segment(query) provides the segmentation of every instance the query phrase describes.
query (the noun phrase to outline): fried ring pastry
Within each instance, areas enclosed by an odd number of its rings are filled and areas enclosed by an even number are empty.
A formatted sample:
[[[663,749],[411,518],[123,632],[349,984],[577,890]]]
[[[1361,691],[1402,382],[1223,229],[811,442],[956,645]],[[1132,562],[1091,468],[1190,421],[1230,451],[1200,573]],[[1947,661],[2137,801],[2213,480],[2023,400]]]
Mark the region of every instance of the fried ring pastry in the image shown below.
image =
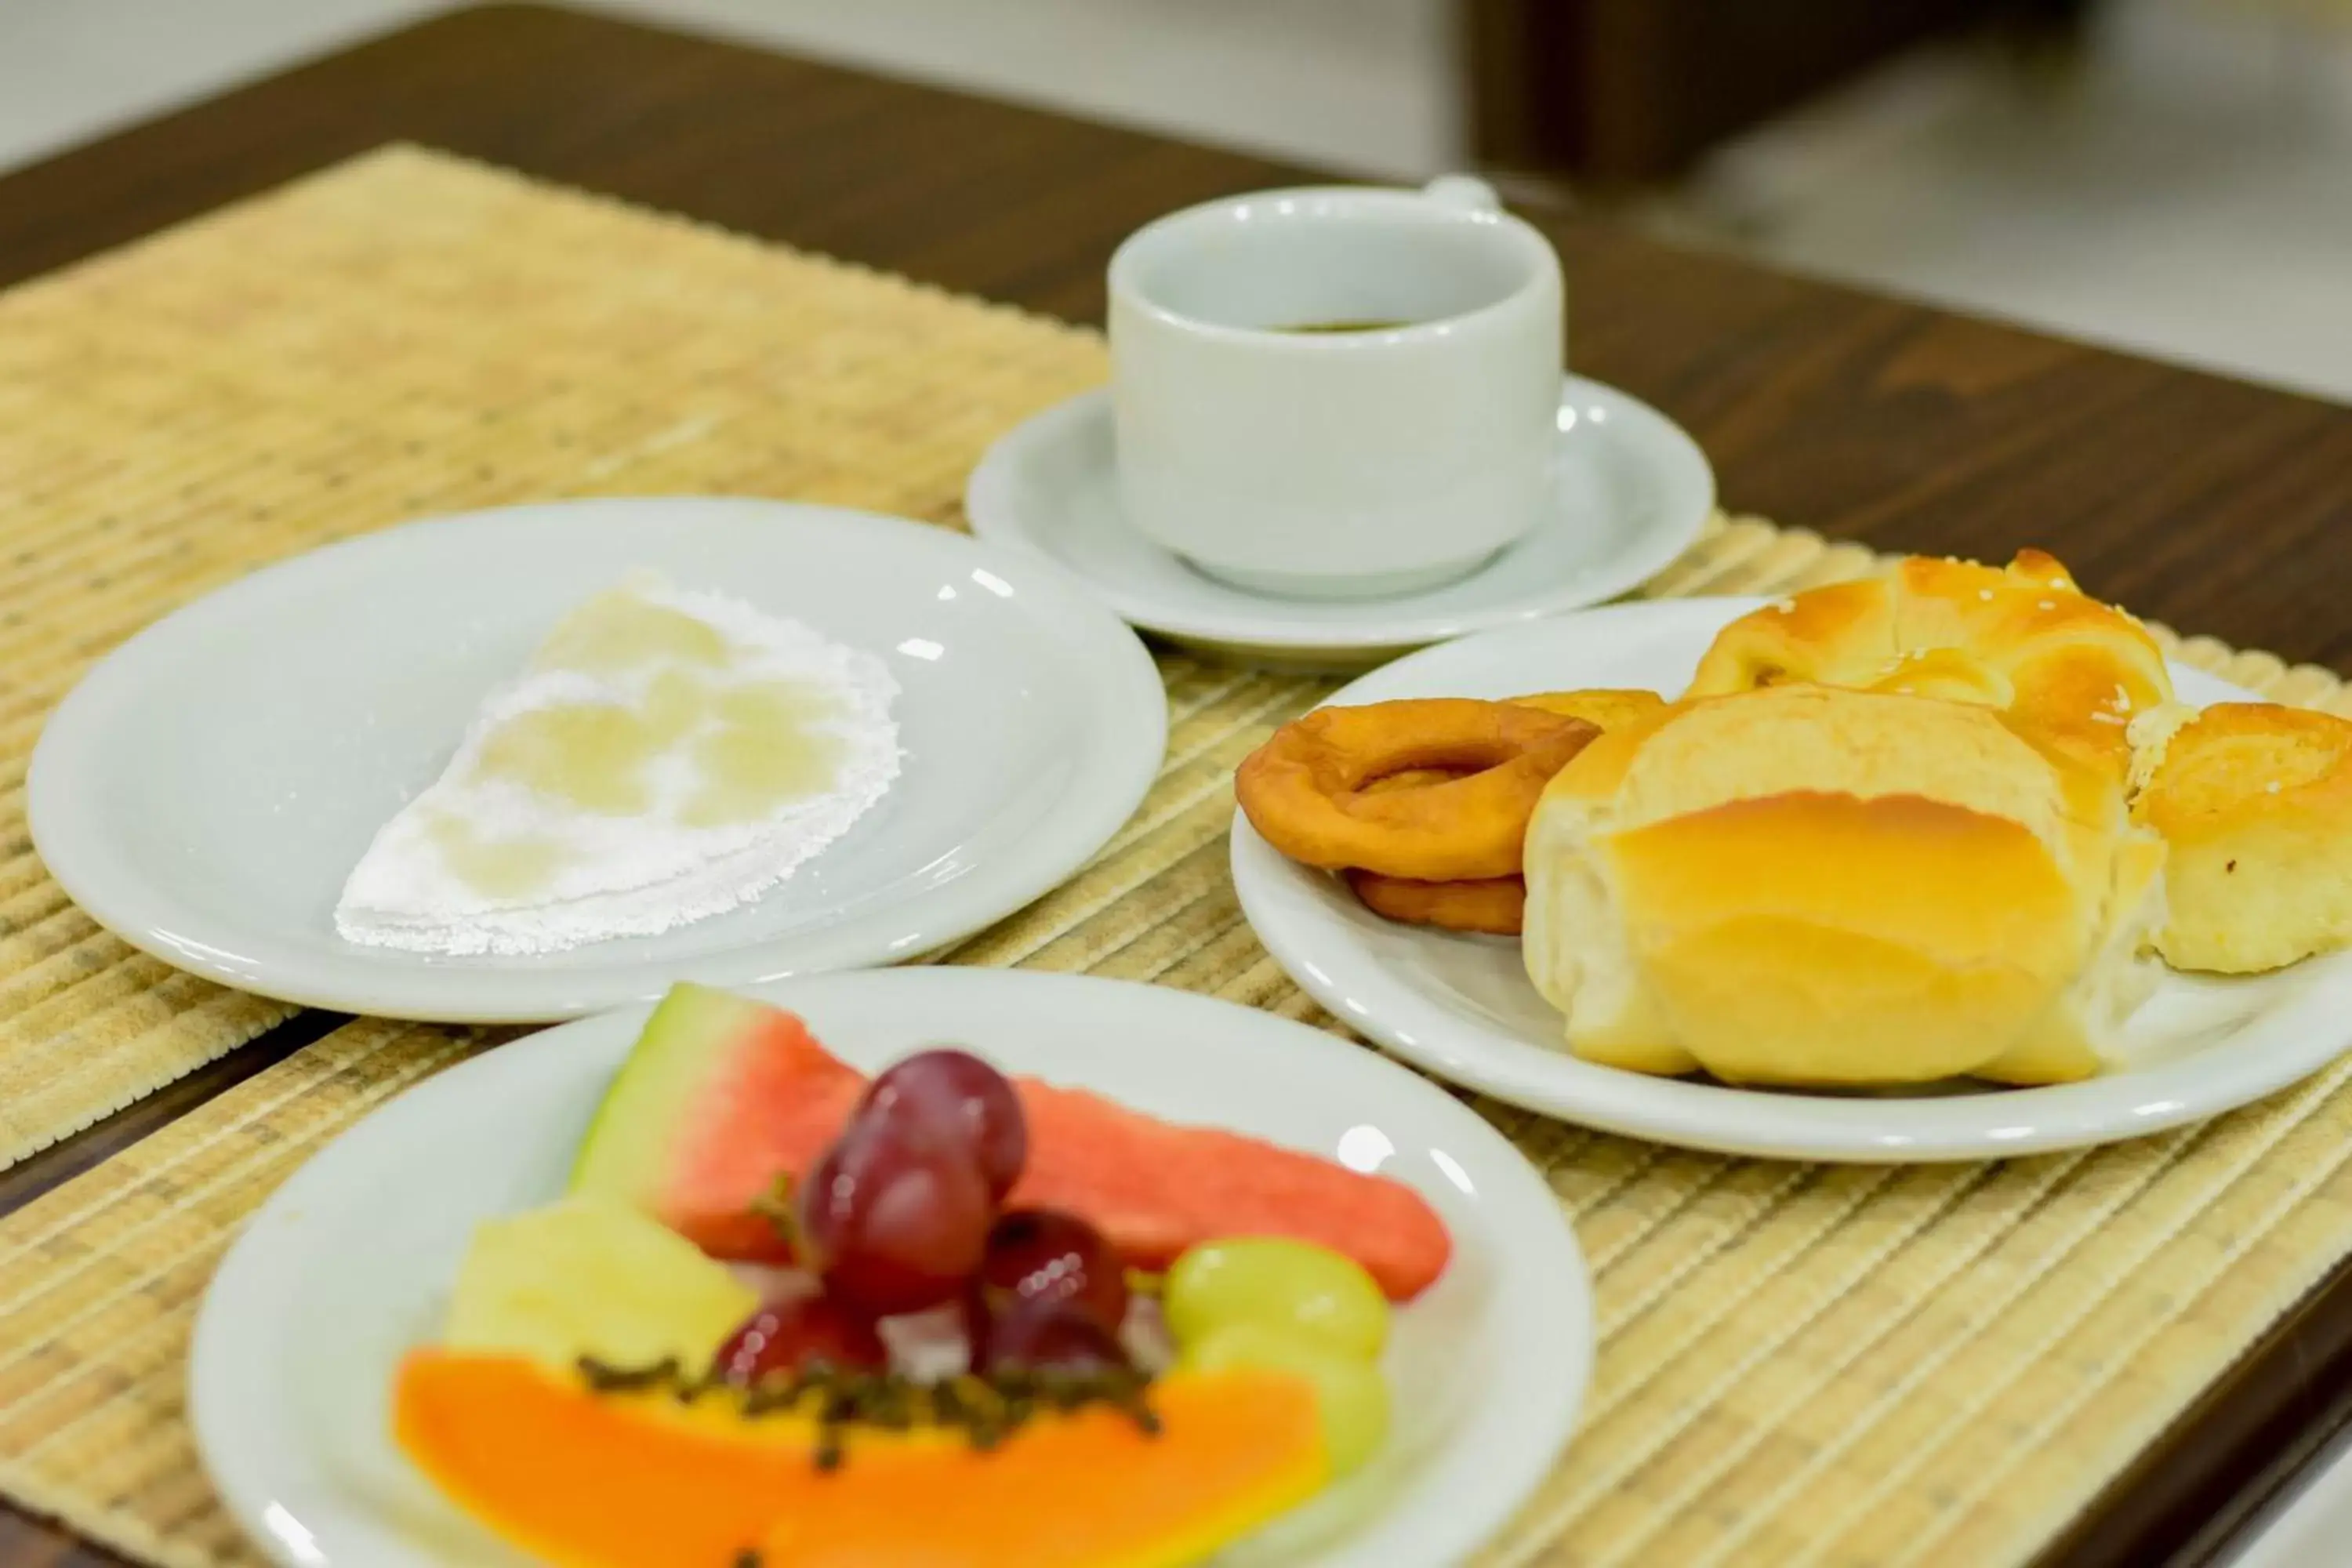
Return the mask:
[[[1372,780],[1364,784],[1358,793],[1365,795],[1384,794],[1404,789],[1420,788],[1453,781],[1467,775],[1461,770],[1440,768],[1420,768],[1405,770]]]
[[[1591,689],[1515,697],[1504,700],[1514,705],[1532,707],[1564,717],[1580,719],[1596,725],[1603,733],[1636,720],[1648,717],[1664,707],[1664,699],[1651,690]],[[1378,778],[1364,785],[1359,793],[1376,794],[1443,783],[1464,776],[1462,769],[1422,768],[1402,771]]]
[[[1428,882],[1388,877],[1360,869],[1345,872],[1347,881],[1366,907],[1389,921],[1454,931],[1515,936],[1521,933],[1527,887],[1522,877]]]
[[[1600,731],[1591,723],[1516,705],[1464,699],[1423,699],[1318,710],[1282,727],[1235,771],[1236,797],[1248,820],[1276,848],[1295,860],[1328,870],[1357,868],[1425,882],[1517,876],[1528,822],[1545,784]],[[1388,775],[1422,768],[1463,773],[1448,782],[1383,791],[1366,788]]]

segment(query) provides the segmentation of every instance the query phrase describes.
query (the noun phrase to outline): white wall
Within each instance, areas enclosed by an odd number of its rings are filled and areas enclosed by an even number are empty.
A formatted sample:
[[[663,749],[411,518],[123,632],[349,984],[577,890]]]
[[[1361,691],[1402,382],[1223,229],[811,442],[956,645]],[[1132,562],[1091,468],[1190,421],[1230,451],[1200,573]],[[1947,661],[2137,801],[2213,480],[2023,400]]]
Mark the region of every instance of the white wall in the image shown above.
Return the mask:
[[[1449,0],[588,0],[603,8],[1177,133],[1367,174],[1409,177],[1445,168],[1459,150]],[[0,168],[29,159],[438,7],[433,0],[0,0]]]
[[[2352,0],[2107,0],[2107,27],[2086,71],[2023,76],[1979,51],[1952,48],[1910,59],[1732,148],[1695,188],[1648,220],[1761,258],[2352,400]],[[1451,0],[588,0],[617,11],[1369,175],[1413,179],[1460,163],[1464,139]],[[434,8],[432,0],[0,0],[0,168]]]

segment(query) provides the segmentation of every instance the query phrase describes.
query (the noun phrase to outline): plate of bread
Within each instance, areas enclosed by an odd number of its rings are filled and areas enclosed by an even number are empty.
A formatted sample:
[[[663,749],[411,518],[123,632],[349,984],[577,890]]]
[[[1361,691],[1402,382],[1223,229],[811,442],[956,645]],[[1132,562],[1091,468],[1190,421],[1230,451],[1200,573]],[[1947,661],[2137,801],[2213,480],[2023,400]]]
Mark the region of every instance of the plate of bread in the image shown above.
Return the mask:
[[[1276,733],[1237,769],[1232,871],[1249,922],[1289,975],[1342,1022],[1424,1069],[1516,1104],[1600,1129],[1725,1152],[1861,1162],[1992,1158],[2130,1138],[2221,1113],[2302,1079],[2352,1043],[2352,721],[2272,703],[2167,658],[2135,616],[2082,593],[2060,563],[2030,551],[2004,567],[1921,557],[1779,600],[1717,598],[1622,605],[1504,629],[1427,649],[1375,670]]]

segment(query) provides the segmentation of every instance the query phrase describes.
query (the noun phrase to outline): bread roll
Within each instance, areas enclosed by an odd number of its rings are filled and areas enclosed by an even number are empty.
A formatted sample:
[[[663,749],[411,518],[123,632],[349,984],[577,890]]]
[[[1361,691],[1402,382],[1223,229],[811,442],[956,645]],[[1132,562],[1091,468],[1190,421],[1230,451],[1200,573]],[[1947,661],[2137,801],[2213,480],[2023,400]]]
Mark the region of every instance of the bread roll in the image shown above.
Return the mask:
[[[1904,557],[1872,577],[1811,589],[1744,616],[1726,627],[1703,658],[1686,696],[1713,696],[1798,682],[1970,702],[1999,709],[2050,742],[2121,779],[2130,763],[2127,727],[2137,715],[2171,699],[2171,688],[2160,648],[2128,614],[2081,595],[2063,565],[2041,552],[2027,551],[2004,569],[1939,558]]]
[[[1705,1070],[1728,1082],[1802,1086],[1901,1084],[1971,1075],[2008,1082],[2053,1082],[2092,1075],[2155,976],[2137,953],[2160,912],[2162,845],[2128,826],[2119,781],[2048,744],[2032,743],[1990,709],[1937,699],[1781,685],[1736,696],[1679,703],[1594,740],[1547,788],[1528,837],[1525,962],[1535,984],[1565,1015],[1568,1048],[1583,1058],[1653,1074]]]
[[[1534,707],[1564,717],[1582,720],[1605,731],[1649,718],[1664,707],[1664,699],[1647,689],[1588,689],[1541,693],[1509,699],[1514,705]]]
[[[2158,951],[2176,968],[2232,973],[2269,971],[2352,942],[2352,722],[2324,713],[2269,704],[2218,704],[2185,722],[2145,732],[2147,784],[2134,805],[2134,816],[2168,842],[2168,918],[2157,937]]]

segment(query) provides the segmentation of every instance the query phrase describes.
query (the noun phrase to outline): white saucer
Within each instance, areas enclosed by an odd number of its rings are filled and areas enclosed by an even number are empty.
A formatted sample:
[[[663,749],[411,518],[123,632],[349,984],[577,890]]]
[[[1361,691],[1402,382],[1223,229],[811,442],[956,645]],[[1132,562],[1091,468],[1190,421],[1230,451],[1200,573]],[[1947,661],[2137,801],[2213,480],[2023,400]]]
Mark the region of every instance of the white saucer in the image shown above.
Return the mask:
[[[1367,1468],[1216,1558],[1230,1568],[1367,1568],[1457,1563],[1499,1529],[1549,1471],[1572,1427],[1590,1373],[1595,1326],[1583,1260],[1557,1200],[1524,1157],[1476,1115],[1423,1079],[1324,1032],[1233,1004],[1160,987],[1087,977],[944,967],[821,976],[758,990],[801,1013],[828,1047],[868,1071],[927,1043],[962,1042],[1009,1069],[1083,1087],[1173,1121],[1229,1128],[1390,1175],[1423,1194],[1452,1232],[1454,1251],[1444,1276],[1397,1316],[1383,1363],[1394,1393],[1391,1438]],[[404,1094],[328,1145],[256,1214],[210,1284],[191,1349],[189,1412],[205,1461],[231,1512],[275,1562],[301,1568],[414,1568],[517,1562],[434,1491],[388,1441],[387,1387],[402,1351],[429,1335],[475,1223],[559,1196],[579,1138],[646,1016],[638,1011],[599,1016],[497,1048]]]
[[[1604,602],[1628,592],[1671,563],[1695,540],[1715,505],[1714,478],[1706,456],[1686,433],[1650,405],[1595,381],[1569,377],[1559,416],[1559,505],[1550,521],[1466,578],[1438,588],[1377,601],[1313,601],[1265,596],[1221,583],[1144,538],[1124,521],[1116,497],[1113,430],[1108,392],[1085,393],[1030,419],[993,444],[967,483],[966,510],[975,534],[992,542],[1042,553],[1075,574],[1128,622],[1173,641],[1259,665],[1292,669],[1358,669],[1433,642]]]
[[[1560,1017],[1528,981],[1517,941],[1453,935],[1389,923],[1367,911],[1338,879],[1287,860],[1235,813],[1231,865],[1240,902],[1257,936],[1291,977],[1337,1017],[1425,1069],[1532,1110],[1612,1131],[1721,1152],[1817,1160],[1878,1162],[1987,1159],[2086,1145],[2149,1133],[2230,1110],[2299,1080],[2352,1047],[2352,952],[2315,959],[2272,975],[2237,979],[2170,975],[2127,1026],[2127,1064],[2094,1080],[2021,1090],[1951,1084],[1885,1096],[1769,1092],[1642,1075],[1572,1058],[1560,1045]],[[1412,656],[1353,683],[1328,700],[1335,705],[1444,695],[1496,699],[1536,689],[1637,688],[1679,693],[1719,627],[1767,600],[1710,598],[1609,607],[1465,639]],[[2196,669],[2176,665],[2171,673],[2182,701],[2262,700]]]
[[[1110,838],[1142,798],[1165,752],[1165,693],[1135,634],[1050,567],[907,520],[770,500],[659,499],[575,501],[472,514],[377,532],[259,571],[148,628],[97,665],[52,716],[31,764],[27,803],[35,845],[65,890],[102,925],[163,960],[241,988],[336,1011],[466,1022],[548,1020],[652,998],[681,977],[724,984],[915,958],[980,929],[1056,886]],[[609,942],[542,956],[443,959],[357,945],[338,937],[331,914],[343,881],[379,826],[438,773],[486,690],[509,677],[560,615],[639,565],[660,570],[683,587],[721,590],[884,658],[899,684],[900,779],[847,835],[748,906],[656,936]]]

